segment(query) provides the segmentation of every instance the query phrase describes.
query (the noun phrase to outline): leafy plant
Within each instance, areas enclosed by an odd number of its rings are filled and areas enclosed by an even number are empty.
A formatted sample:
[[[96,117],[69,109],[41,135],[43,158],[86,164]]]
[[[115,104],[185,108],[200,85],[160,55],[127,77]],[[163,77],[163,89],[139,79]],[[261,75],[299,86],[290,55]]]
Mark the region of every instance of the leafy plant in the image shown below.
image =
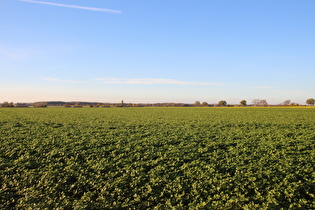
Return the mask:
[[[0,208],[77,209],[96,209],[119,208],[150,209],[186,208],[227,209],[315,209],[315,121],[314,117],[315,109],[309,108],[145,108],[115,108],[111,109],[93,108],[74,109],[52,108],[8,109],[0,109],[0,180],[2,184],[0,190]]]

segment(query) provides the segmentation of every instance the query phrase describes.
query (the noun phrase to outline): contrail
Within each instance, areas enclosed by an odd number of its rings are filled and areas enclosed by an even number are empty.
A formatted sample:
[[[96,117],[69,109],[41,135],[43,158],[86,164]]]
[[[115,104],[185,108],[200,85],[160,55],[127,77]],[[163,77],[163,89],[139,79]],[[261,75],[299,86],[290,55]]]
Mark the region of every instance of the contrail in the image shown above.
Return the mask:
[[[123,11],[108,9],[103,8],[89,7],[83,6],[71,5],[55,3],[51,2],[47,2],[31,0],[20,0],[18,1],[33,3],[49,5],[63,7],[78,9],[94,11],[110,13],[121,14],[122,12]]]

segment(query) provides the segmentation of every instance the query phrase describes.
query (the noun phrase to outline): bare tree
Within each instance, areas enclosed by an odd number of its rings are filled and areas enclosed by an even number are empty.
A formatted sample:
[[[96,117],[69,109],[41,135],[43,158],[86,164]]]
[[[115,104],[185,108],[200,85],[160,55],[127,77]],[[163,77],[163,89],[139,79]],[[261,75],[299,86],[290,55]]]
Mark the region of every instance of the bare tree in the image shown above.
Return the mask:
[[[282,104],[286,106],[290,105],[291,104],[291,100],[287,99],[289,100],[285,100]]]
[[[260,99],[255,99],[251,102],[256,106],[260,104]]]
[[[260,105],[263,106],[264,106],[268,105],[267,101],[264,99],[260,101]]]
[[[268,105],[267,101],[264,99],[260,100],[262,99],[255,99],[251,102],[256,106],[264,106]]]

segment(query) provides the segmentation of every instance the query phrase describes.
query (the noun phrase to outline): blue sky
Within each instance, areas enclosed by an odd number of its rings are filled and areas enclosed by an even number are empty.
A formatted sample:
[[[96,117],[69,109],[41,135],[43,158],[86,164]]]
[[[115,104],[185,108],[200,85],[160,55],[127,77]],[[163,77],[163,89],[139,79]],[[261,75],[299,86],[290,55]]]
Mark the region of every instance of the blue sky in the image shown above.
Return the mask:
[[[289,98],[293,102],[305,104],[306,98],[315,98],[315,0],[309,0],[180,0],[40,0],[0,0],[0,101],[27,102],[52,100],[114,102],[176,102],[193,103],[197,100],[203,102],[216,103],[220,100],[225,100],[231,104],[246,99],[250,104],[253,99],[265,99],[272,104],[278,104]]]

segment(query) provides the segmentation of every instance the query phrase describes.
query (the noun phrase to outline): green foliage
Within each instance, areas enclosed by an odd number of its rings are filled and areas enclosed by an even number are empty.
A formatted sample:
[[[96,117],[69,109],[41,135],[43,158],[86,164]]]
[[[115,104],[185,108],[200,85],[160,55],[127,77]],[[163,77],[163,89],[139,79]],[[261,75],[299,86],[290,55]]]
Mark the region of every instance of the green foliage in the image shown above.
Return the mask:
[[[227,104],[227,102],[222,100],[218,102],[218,106],[226,106]]]
[[[315,204],[315,108],[208,108],[124,108],[100,109],[88,108],[79,109],[49,108],[45,109],[34,108],[30,109],[0,109],[0,209],[122,209],[180,209],[184,208],[199,209],[315,209]]]
[[[207,102],[203,102],[202,105],[203,106],[208,106],[208,103]]]
[[[306,100],[306,104],[310,105],[314,105],[315,103],[315,99],[314,98],[310,98]]]
[[[200,106],[201,105],[200,101],[195,101],[194,105],[196,106]]]
[[[246,106],[247,105],[247,101],[246,100],[242,100],[241,102],[240,100],[240,105],[242,106]]]

